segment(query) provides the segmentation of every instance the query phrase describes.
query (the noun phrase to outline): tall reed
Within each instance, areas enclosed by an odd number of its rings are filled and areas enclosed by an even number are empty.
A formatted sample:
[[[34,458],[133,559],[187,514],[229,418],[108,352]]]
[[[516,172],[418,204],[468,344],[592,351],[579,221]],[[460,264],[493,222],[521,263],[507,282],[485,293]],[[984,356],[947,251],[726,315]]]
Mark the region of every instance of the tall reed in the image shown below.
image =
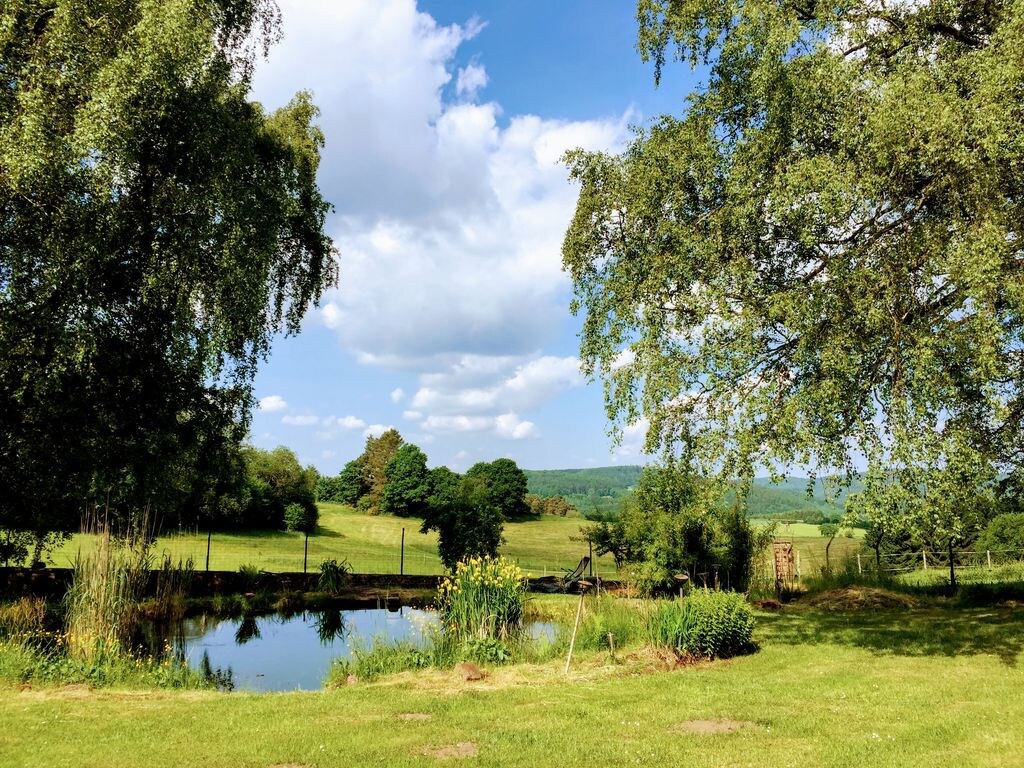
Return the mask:
[[[128,651],[128,641],[137,624],[140,613],[139,603],[147,582],[150,558],[145,544],[138,540],[134,543],[121,543],[113,540],[108,530],[100,534],[96,548],[85,554],[80,552],[76,559],[72,584],[65,597],[65,643],[67,652],[71,657],[94,661],[121,655]]]

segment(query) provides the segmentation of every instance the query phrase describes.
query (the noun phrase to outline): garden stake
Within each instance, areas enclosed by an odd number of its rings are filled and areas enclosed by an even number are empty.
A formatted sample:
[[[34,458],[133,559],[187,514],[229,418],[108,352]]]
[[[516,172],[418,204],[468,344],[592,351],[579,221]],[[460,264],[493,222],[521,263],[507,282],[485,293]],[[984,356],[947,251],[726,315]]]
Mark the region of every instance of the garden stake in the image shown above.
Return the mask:
[[[615,659],[614,653],[615,655],[614,637],[612,632],[608,632],[608,639],[609,643],[611,660],[614,661]]]
[[[566,675],[569,671],[572,656],[582,609],[585,591],[581,590],[580,599],[578,606],[568,654],[564,672]]]

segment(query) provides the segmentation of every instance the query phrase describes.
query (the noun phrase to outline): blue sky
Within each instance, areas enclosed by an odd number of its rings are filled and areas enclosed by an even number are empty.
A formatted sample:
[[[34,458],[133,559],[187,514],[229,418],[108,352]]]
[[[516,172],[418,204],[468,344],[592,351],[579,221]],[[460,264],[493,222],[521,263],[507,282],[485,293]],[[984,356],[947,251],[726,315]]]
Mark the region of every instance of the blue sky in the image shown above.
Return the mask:
[[[319,184],[336,209],[327,226],[340,252],[341,282],[308,317],[299,336],[278,339],[254,386],[261,405],[253,417],[252,442],[265,448],[285,444],[323,472],[333,473],[361,451],[366,435],[392,425],[427,452],[431,463],[463,470],[475,462],[507,455],[526,468],[561,468],[641,461],[642,424],[628,431],[618,448],[609,440],[599,383],[586,383],[578,371],[578,320],[568,310],[572,287],[561,270],[560,243],[577,194],[557,158],[570,147],[616,151],[629,137],[631,128],[665,112],[678,114],[697,79],[686,67],[674,66],[655,90],[652,68],[636,54],[634,4],[626,0],[485,2],[389,0],[281,0],[285,37],[258,69],[253,94],[270,108],[284,104],[297,89],[313,90],[326,139]]]

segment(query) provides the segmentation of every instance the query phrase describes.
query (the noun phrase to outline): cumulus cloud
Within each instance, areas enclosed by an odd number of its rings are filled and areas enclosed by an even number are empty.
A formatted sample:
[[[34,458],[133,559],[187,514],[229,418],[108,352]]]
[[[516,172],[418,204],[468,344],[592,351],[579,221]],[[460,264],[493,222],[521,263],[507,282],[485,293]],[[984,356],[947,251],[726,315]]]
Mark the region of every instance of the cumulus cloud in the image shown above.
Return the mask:
[[[456,85],[456,94],[471,99],[475,98],[478,92],[486,86],[488,82],[488,78],[485,67],[472,62],[471,64],[459,70]]]
[[[364,436],[369,437],[378,437],[387,431],[395,428],[391,425],[371,424],[364,431]]]
[[[260,399],[258,404],[259,410],[267,412],[279,412],[287,409],[288,405],[284,398],[279,395],[270,395]]]
[[[459,431],[519,440],[539,434],[530,413],[554,396],[581,383],[577,358],[544,355],[566,315],[569,282],[561,267],[561,243],[578,195],[559,158],[570,148],[616,151],[629,137],[628,125],[638,117],[631,112],[602,119],[567,121],[527,115],[503,115],[499,104],[479,99],[489,80],[483,61],[456,67],[458,48],[480,32],[485,23],[474,17],[462,24],[443,25],[417,9],[415,0],[361,0],[324,4],[281,0],[285,38],[256,72],[254,94],[271,108],[286,102],[298,86],[313,90],[326,140],[319,176],[324,195],[336,206],[327,226],[341,253],[340,287],[328,293],[317,316],[363,364],[404,370],[419,376],[418,389],[410,396],[396,389],[391,401],[409,402],[404,418],[418,422],[425,434]],[[376,423],[365,428],[368,433],[387,428]]]
[[[619,445],[613,450],[613,457],[620,458],[639,457],[644,454],[644,445],[650,425],[649,419],[642,418],[623,428]]]
[[[290,426],[309,426],[318,424],[320,420],[317,416],[310,414],[292,414],[282,416],[281,423]]]
[[[397,403],[401,401],[405,396],[405,392],[400,388],[395,388],[390,394],[390,398],[393,403]]]
[[[349,430],[356,429],[361,429],[366,427],[366,423],[361,419],[354,416],[348,415],[341,417],[336,417],[332,415],[324,419],[322,423],[325,427],[332,427],[336,426],[340,428]]]

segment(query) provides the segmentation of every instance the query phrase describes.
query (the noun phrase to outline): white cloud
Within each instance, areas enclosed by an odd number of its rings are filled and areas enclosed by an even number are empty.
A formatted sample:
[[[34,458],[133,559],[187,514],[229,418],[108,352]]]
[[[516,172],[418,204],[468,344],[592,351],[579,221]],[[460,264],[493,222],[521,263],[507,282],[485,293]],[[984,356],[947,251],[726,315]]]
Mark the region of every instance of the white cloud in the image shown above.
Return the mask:
[[[259,399],[259,410],[267,412],[279,412],[287,409],[288,405],[284,398],[279,395],[271,395]]]
[[[317,416],[310,414],[296,414],[294,415],[286,415],[282,417],[281,422],[282,424],[290,426],[309,426],[317,424],[321,420]]]
[[[509,439],[517,440],[537,436],[537,431],[535,425],[529,421],[522,420],[514,413],[506,413],[497,417],[495,421],[495,426],[498,436]]]
[[[620,442],[613,452],[613,457],[621,458],[630,457],[641,457],[644,453],[644,444],[650,425],[649,419],[642,418],[623,428]]]
[[[390,398],[393,403],[398,403],[405,397],[405,392],[401,388],[397,388],[392,390],[390,394]]]
[[[367,424],[361,419],[354,416],[348,415],[341,417],[336,417],[332,415],[323,419],[322,424],[326,428],[337,427],[350,430],[355,429],[363,429]]]
[[[394,428],[392,425],[372,424],[364,429],[364,436],[369,437],[378,437],[387,431]]]
[[[472,63],[458,71],[456,86],[456,91],[457,95],[466,97],[469,99],[474,99],[479,91],[483,89],[488,83],[488,77],[485,67]]]
[[[420,421],[423,417],[423,413],[419,411],[413,410],[405,410],[403,413],[403,418],[407,420],[414,421]]]
[[[282,103],[299,87],[311,89],[322,112],[320,122],[327,139],[319,175],[324,192],[337,209],[328,226],[342,253],[340,287],[328,295],[319,316],[364,363],[439,371],[441,361],[468,354],[525,356],[543,347],[564,315],[568,281],[561,269],[560,245],[577,197],[558,158],[568,148],[616,149],[628,138],[628,125],[636,115],[586,121],[561,121],[516,114],[499,123],[500,106],[474,101],[487,75],[482,63],[455,68],[456,51],[484,27],[479,19],[445,27],[417,9],[414,0],[359,0],[326,4],[281,0],[285,37],[256,72],[255,92],[268,106]],[[454,78],[458,102],[448,102],[444,96]],[[330,51],[330,66],[323,66],[325,52]]]

